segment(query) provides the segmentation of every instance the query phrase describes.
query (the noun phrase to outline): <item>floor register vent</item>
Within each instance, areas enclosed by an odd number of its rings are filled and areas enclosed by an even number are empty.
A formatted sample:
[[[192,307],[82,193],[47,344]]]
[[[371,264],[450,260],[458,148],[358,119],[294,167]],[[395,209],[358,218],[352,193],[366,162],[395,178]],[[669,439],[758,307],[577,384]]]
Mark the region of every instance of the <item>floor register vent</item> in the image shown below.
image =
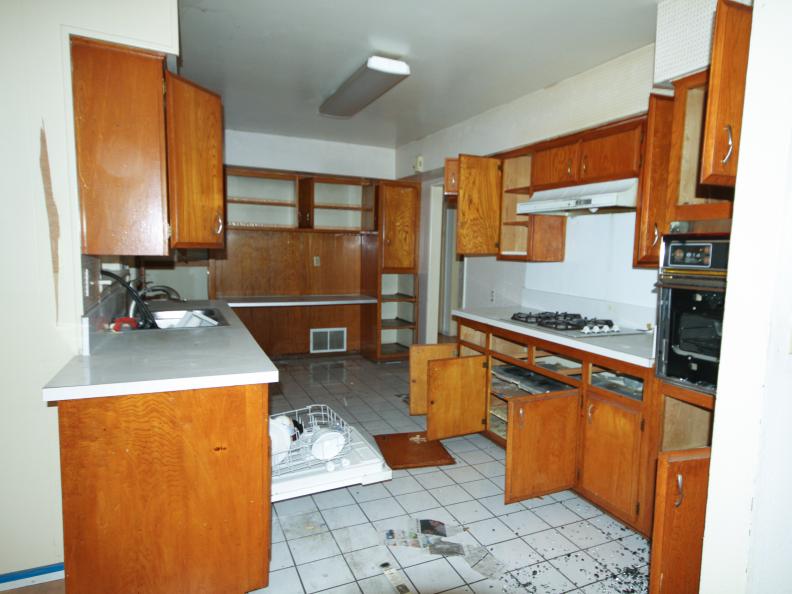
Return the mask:
[[[310,353],[346,352],[347,348],[347,328],[316,328],[310,330]]]

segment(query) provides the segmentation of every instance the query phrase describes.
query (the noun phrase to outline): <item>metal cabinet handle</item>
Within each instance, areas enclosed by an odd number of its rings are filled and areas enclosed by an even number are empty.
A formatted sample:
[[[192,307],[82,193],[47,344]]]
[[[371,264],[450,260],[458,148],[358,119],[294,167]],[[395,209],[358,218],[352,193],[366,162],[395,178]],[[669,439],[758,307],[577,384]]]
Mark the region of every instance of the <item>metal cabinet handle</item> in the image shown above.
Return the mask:
[[[592,418],[594,407],[594,405],[590,403],[588,407],[587,414],[587,419],[589,424],[593,423],[592,422]]]
[[[567,174],[570,178],[572,175],[572,161],[570,158],[568,161],[567,172]]]
[[[524,427],[525,420],[524,409],[525,408],[521,407],[519,409],[519,425],[520,427]]]
[[[683,486],[683,478],[681,474],[677,474],[677,490],[678,494],[674,505],[677,509],[681,505],[684,497]]]
[[[214,232],[217,235],[221,235],[224,227],[224,223],[222,215],[219,212],[216,216],[216,224]]]
[[[652,247],[656,246],[659,240],[659,229],[657,223],[655,223],[654,226],[653,238]]]
[[[582,172],[585,174],[587,170],[587,159],[586,155],[584,155],[582,161]]]
[[[731,125],[725,125],[724,128],[726,130],[728,138],[727,142],[728,144],[728,149],[726,154],[721,162],[724,166],[729,161],[733,154],[734,150],[733,134]]]

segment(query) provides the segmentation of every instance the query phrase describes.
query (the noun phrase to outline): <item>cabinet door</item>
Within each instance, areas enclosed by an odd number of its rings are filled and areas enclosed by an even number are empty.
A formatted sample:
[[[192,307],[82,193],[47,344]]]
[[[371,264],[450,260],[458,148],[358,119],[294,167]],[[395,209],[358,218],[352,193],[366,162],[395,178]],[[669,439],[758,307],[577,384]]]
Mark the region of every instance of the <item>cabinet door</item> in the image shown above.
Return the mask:
[[[169,72],[166,76],[169,209],[171,225],[171,248],[222,248],[224,244],[224,207],[222,102],[219,96]]]
[[[82,226],[82,250],[84,254],[105,255],[166,255],[168,251],[167,226],[165,118],[163,106],[163,55],[81,38],[73,38],[71,46],[76,152]]]
[[[581,144],[580,171],[579,181],[583,183],[591,183],[608,180],[637,177],[640,169],[641,138],[643,127],[642,123],[636,123],[626,130],[605,132],[595,137],[584,139]]]
[[[650,569],[650,594],[697,594],[699,586],[710,458],[710,447],[691,450],[664,452],[659,455]]]
[[[459,184],[457,212],[457,254],[462,255],[497,255],[499,251],[501,172],[501,163],[499,159],[461,155],[459,159]]]
[[[510,399],[508,406],[508,421],[506,449],[505,503],[511,503],[571,487],[575,483],[576,460],[576,447],[579,413],[579,393],[576,389],[564,392]]]
[[[741,127],[753,8],[728,0],[719,0],[716,13],[704,134],[703,138],[701,172],[700,181],[705,184],[735,186],[738,162]]]
[[[416,241],[418,234],[419,190],[414,186],[398,185],[386,183],[381,183],[379,187],[380,215],[382,235],[382,260],[383,271],[414,271],[416,267]]]
[[[578,181],[580,154],[580,142],[574,143],[537,151],[533,156],[531,179],[532,188],[536,190],[573,184]]]
[[[457,345],[453,343],[443,343],[441,344],[419,345],[410,345],[409,358],[409,377],[410,381],[409,392],[409,414],[414,415],[427,414],[428,368],[428,364],[431,360],[452,358],[458,355]]]
[[[459,159],[450,158],[445,159],[444,176],[444,194],[449,195],[454,195],[458,194]]]
[[[660,240],[662,235],[668,232],[667,200],[667,184],[674,102],[674,98],[657,95],[650,95],[644,151],[644,160],[641,173],[639,195],[637,207],[633,265],[637,267],[657,268],[659,263]]]
[[[701,146],[707,94],[708,72],[700,72],[674,82],[675,93],[672,128],[672,137],[668,173],[667,215],[669,221],[688,221],[730,218],[734,193],[734,188],[701,185],[698,180],[701,161]]]
[[[641,439],[641,416],[640,411],[616,400],[589,392],[586,399],[583,422],[582,461],[579,484],[596,502],[600,502],[625,519],[635,520],[638,512],[637,479],[639,468],[639,454]]]
[[[428,379],[427,440],[435,440],[484,431],[486,424],[486,401],[488,389],[488,371],[486,367],[486,355],[433,360],[428,362]]]

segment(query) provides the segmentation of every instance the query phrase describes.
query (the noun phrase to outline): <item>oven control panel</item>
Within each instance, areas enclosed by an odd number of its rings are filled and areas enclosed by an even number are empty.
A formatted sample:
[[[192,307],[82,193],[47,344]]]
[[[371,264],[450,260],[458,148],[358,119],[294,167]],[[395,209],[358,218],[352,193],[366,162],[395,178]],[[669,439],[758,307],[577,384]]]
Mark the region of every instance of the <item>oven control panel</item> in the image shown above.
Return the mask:
[[[663,260],[663,268],[676,269],[691,269],[725,271],[728,258],[728,240],[708,240],[683,239],[679,240],[669,236],[666,241]]]

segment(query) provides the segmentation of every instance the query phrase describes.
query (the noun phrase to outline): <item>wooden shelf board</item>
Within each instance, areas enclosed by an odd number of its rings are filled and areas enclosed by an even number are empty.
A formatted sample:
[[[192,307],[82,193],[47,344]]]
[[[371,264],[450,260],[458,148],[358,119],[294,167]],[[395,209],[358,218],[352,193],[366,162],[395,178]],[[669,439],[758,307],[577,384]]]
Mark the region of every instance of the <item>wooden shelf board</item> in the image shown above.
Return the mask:
[[[381,324],[382,330],[407,329],[415,327],[415,323],[410,321],[399,318],[394,318],[392,319],[382,319]]]
[[[396,358],[398,357],[407,356],[409,352],[409,347],[398,343],[385,343],[380,345],[380,351],[383,358],[390,357]]]
[[[336,204],[326,203],[318,203],[314,202],[314,209],[335,210],[360,211],[373,211],[373,207],[368,207],[353,205]]]
[[[526,226],[530,224],[530,220],[519,220],[517,221],[506,221],[502,222],[503,227],[504,226]],[[531,216],[529,215],[524,215],[527,216]]]
[[[263,199],[240,197],[232,197],[231,196],[227,197],[227,203],[238,204],[247,204],[267,206],[296,207],[297,203],[294,201],[286,201]]]
[[[519,187],[503,189],[505,193],[516,194],[524,194],[522,195],[532,194],[533,190],[531,186],[523,186]]]
[[[383,294],[381,297],[381,301],[386,302],[415,302],[416,298],[415,296],[399,293],[393,294]]]
[[[265,225],[253,223],[249,223],[229,222],[227,226],[228,230],[264,231],[281,230],[295,231],[299,229],[296,226],[282,225]]]
[[[237,223],[228,223],[227,230],[233,230],[263,232],[288,232],[311,233],[338,233],[354,235],[371,234],[377,234],[374,232],[353,228],[321,228],[317,229],[309,228],[303,228],[288,226],[283,226]]]

